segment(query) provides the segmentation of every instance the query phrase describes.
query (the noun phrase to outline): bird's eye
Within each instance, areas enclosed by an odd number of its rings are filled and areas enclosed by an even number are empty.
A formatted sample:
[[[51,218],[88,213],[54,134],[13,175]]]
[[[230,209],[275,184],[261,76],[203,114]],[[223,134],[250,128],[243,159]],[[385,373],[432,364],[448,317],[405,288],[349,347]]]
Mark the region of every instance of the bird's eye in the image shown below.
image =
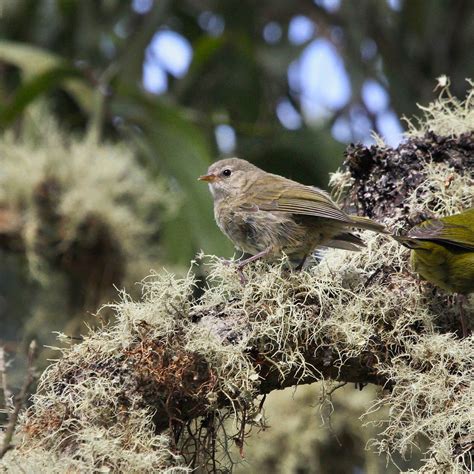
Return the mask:
[[[222,171],[222,175],[226,177],[229,177],[231,174],[232,173],[230,169],[225,169]]]

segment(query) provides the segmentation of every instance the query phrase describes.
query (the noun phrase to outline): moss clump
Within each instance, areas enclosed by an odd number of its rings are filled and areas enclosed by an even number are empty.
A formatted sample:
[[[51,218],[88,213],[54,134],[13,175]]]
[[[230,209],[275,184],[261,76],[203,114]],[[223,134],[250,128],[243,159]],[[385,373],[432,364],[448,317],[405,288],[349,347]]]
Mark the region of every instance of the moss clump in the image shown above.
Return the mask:
[[[146,250],[147,238],[156,231],[159,220],[175,207],[173,196],[161,180],[152,180],[135,159],[131,150],[123,145],[115,145],[67,135],[60,128],[47,114],[39,118],[36,111],[18,138],[7,132],[0,141],[0,209],[11,214],[17,221],[19,231],[33,270],[38,270],[45,258],[53,258],[80,242],[84,245],[93,244],[100,234],[107,233],[107,238],[115,243],[118,252],[124,253],[122,259],[127,260],[140,249]]]
[[[208,272],[208,283],[200,299],[194,298],[196,281],[191,270],[184,279],[162,272],[142,282],[143,297],[136,301],[123,294],[121,302],[113,306],[117,321],[86,336],[83,342],[64,351],[64,357],[45,372],[31,408],[24,415],[18,435],[22,437],[18,450],[8,455],[3,465],[11,465],[12,456],[29,460],[41,452],[82,463],[90,469],[114,469],[118,466],[152,472],[142,462],[147,455],[169,466],[216,469],[233,461],[225,456],[230,442],[242,449],[249,428],[261,423],[262,396],[272,390],[325,379],[377,384],[384,388],[372,410],[388,405],[390,414],[383,426],[384,436],[373,441],[378,451],[392,458],[395,453],[405,455],[421,446],[425,472],[463,472],[473,468],[468,439],[472,429],[472,404],[473,336],[460,340],[457,313],[446,295],[419,281],[408,266],[408,252],[389,237],[363,233],[367,247],[360,252],[323,251],[320,263],[298,273],[288,272],[285,258],[273,266],[259,261],[245,269],[248,282],[243,288],[233,267],[214,257],[200,257]],[[346,189],[346,202],[350,207],[367,211],[396,229],[420,219],[425,212],[457,212],[472,201],[472,170],[461,165],[473,158],[459,149],[472,148],[472,134],[448,139],[431,134],[410,140],[395,150],[359,147],[348,150],[347,171],[339,174],[337,182]],[[104,441],[108,447],[121,432],[116,449],[103,454]],[[446,151],[434,161],[431,152],[438,144]],[[406,170],[414,168],[414,179],[407,179]],[[178,452],[183,458],[177,461],[169,452]],[[151,443],[159,433],[161,445]]]

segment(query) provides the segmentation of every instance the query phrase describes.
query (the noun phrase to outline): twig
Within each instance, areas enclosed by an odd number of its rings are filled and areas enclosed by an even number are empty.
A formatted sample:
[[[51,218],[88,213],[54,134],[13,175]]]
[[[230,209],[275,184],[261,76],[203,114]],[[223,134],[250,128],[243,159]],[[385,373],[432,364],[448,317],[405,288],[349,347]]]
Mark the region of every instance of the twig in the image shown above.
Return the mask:
[[[341,388],[347,384],[347,382],[341,382],[339,383],[326,392],[326,396],[330,397],[337,389]]]
[[[28,353],[27,372],[23,384],[19,393],[14,400],[14,409],[10,417],[4,436],[2,446],[0,450],[0,460],[14,446],[11,444],[20,410],[24,405],[28,396],[30,387],[35,378],[35,373],[34,362],[37,356],[36,352],[37,346],[36,341],[32,340],[29,347]]]
[[[337,390],[347,385],[347,382],[340,382],[331,388],[330,390],[326,391],[323,384],[323,394],[321,398],[321,403],[320,407],[322,415],[322,419],[323,423],[327,421],[329,431],[334,437],[339,446],[342,447],[342,444],[337,434],[332,425],[331,416],[334,409],[332,402],[332,394]],[[325,415],[323,411],[324,405],[325,401],[329,406],[329,413],[326,415],[327,417],[325,421]]]
[[[3,346],[0,346],[0,389],[4,395],[0,401],[3,400],[3,406],[6,407],[7,401],[10,397],[10,393],[8,389],[7,382],[6,368],[5,355],[5,351]]]

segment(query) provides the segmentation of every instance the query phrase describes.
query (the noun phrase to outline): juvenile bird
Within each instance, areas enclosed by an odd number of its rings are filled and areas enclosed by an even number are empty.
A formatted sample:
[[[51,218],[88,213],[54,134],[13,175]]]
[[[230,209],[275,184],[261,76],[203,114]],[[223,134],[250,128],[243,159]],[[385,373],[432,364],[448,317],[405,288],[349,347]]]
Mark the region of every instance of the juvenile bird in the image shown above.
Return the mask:
[[[418,273],[421,277],[448,292],[460,294],[460,310],[463,335],[466,336],[468,332],[462,303],[466,295],[474,292],[474,207],[461,213],[437,219],[430,219],[412,228],[406,236],[394,236],[395,239],[403,245],[411,249],[411,264],[414,271]]]
[[[350,232],[352,228],[367,229],[377,232],[385,232],[384,226],[363,217],[351,216],[342,211],[331,199],[327,193],[315,187],[304,185],[278,175],[271,174],[244,160],[236,158],[219,160],[209,167],[207,174],[197,178],[209,183],[209,187],[214,199],[214,213],[216,221],[221,230],[234,244],[241,251],[252,256],[239,263],[238,270],[241,280],[245,281],[241,269],[247,264],[263,257],[272,258],[285,253],[298,264],[297,268],[301,269],[307,257],[319,246],[335,247],[350,250],[358,250],[365,245],[360,238]]]

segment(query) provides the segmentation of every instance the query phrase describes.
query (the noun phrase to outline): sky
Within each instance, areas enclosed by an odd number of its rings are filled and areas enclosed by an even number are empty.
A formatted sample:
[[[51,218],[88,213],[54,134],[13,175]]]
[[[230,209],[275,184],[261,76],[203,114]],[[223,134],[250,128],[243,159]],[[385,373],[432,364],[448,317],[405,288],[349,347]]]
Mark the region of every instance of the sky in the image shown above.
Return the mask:
[[[300,55],[288,68],[288,79],[291,89],[297,92],[300,98],[302,116],[297,112],[289,101],[282,97],[275,111],[283,126],[292,130],[300,128],[304,122],[308,124],[315,124],[331,116],[336,110],[346,106],[350,101],[353,92],[344,61],[331,41],[323,37],[318,37],[314,23],[305,16],[297,15],[290,22],[288,30],[288,40],[295,45],[305,45]],[[148,47],[143,68],[143,84],[146,90],[155,94],[164,94],[167,90],[167,73],[178,78],[185,76],[192,61],[193,53],[192,45],[180,34],[167,28],[156,32]],[[399,120],[390,105],[390,98],[384,86],[374,78],[366,78],[360,93],[366,107],[376,118],[377,126],[386,143],[391,146],[395,146],[401,141],[403,130]],[[362,106],[352,105],[346,115],[336,120],[331,131],[334,138],[343,143],[359,141],[365,144],[373,143],[371,124]],[[230,154],[235,146],[235,133],[230,125],[218,125],[215,130],[216,141],[221,152]],[[224,20],[211,12],[203,12],[199,18],[199,25],[211,35],[219,36],[225,30]],[[268,44],[278,43],[282,38],[283,33],[279,24],[270,21],[262,30],[262,36]],[[377,55],[377,46],[373,41],[367,40],[361,46],[361,56],[367,60]],[[145,13],[152,7],[152,0],[133,0],[133,6],[136,11]],[[314,0],[329,11],[338,10],[341,0]],[[386,0],[390,7],[395,10],[399,8],[400,0]],[[335,31],[331,33],[337,36],[341,32]]]

